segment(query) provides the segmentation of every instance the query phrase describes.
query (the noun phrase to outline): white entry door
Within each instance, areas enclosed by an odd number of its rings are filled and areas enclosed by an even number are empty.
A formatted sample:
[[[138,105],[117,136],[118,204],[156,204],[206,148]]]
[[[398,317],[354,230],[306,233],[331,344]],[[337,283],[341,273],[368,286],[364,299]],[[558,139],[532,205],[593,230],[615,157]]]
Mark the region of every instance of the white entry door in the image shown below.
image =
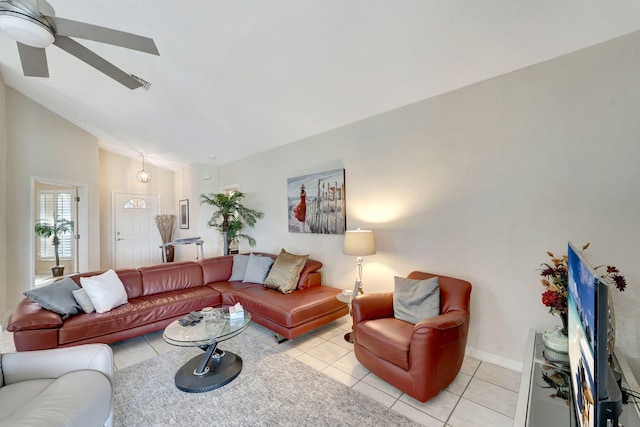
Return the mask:
[[[114,223],[115,268],[135,268],[161,262],[160,235],[155,224],[155,217],[159,212],[159,195],[123,193],[115,193],[114,198]]]

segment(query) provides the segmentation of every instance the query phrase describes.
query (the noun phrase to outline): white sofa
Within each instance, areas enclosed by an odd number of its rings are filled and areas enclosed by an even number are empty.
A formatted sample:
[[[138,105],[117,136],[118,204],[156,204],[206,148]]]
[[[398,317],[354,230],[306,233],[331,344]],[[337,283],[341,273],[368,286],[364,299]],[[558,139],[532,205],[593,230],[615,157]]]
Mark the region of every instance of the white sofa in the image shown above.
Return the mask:
[[[14,353],[0,354],[0,427],[41,426],[51,427],[64,426],[90,427],[95,426],[111,426],[113,414],[113,355],[110,347],[103,344],[89,344],[72,347]]]

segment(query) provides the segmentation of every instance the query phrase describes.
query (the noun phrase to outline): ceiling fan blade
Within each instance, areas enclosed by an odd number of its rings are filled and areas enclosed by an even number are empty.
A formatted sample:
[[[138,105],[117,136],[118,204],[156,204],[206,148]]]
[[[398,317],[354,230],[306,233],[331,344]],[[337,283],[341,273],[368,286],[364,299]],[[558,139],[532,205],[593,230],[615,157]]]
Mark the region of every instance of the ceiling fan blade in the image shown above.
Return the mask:
[[[74,37],[101,42],[156,55],[159,55],[155,42],[150,38],[108,28],[85,23],[52,16],[46,16],[54,25],[56,29],[56,34],[70,37]]]
[[[34,77],[49,77],[47,59],[45,49],[30,46],[17,42],[19,54],[21,61],[24,75]]]
[[[123,71],[82,45],[68,37],[57,35],[54,44],[74,56],[127,87],[130,89],[135,89],[143,85]]]

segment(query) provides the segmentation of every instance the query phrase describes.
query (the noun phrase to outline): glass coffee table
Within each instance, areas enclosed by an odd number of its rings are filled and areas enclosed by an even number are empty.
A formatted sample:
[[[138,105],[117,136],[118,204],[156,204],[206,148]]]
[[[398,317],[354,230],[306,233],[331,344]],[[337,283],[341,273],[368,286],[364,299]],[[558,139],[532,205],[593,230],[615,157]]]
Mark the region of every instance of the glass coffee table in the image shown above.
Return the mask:
[[[186,392],[196,393],[209,391],[221,387],[230,382],[238,376],[242,369],[242,359],[232,352],[220,350],[217,346],[219,342],[229,339],[239,334],[247,328],[251,320],[251,314],[245,310],[242,318],[230,320],[228,308],[216,308],[211,319],[203,319],[198,323],[192,326],[182,326],[177,319],[166,327],[163,334],[163,339],[170,344],[183,347],[198,347],[205,351],[204,356],[197,356],[188,361],[175,375],[175,383],[177,388]]]

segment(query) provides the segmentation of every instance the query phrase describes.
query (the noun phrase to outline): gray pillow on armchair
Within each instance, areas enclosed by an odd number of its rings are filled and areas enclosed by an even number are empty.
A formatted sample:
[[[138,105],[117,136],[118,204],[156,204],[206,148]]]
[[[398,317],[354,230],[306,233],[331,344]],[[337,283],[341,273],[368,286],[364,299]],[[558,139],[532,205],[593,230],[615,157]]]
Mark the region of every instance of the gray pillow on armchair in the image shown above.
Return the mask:
[[[426,280],[420,280],[395,277],[395,288],[393,305],[395,318],[415,324],[427,318],[436,316],[440,314],[440,294],[439,290],[438,277],[434,277]]]

